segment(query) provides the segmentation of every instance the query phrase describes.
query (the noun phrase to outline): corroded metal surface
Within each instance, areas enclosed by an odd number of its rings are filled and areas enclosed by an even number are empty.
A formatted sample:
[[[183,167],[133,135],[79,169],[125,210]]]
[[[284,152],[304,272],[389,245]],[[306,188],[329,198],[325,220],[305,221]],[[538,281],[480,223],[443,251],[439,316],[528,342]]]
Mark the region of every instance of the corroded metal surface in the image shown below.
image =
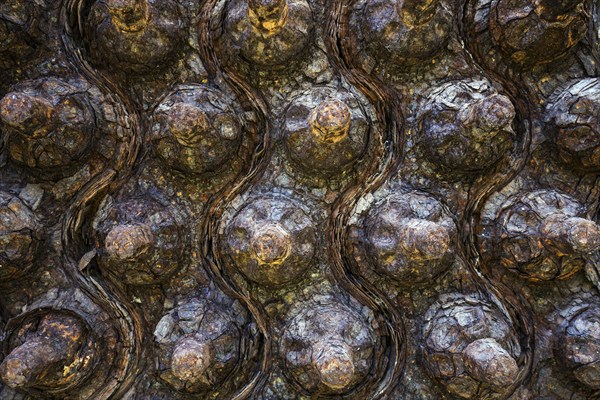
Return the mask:
[[[386,399],[579,400],[600,398],[600,184],[600,3],[589,0],[0,0],[0,399]]]

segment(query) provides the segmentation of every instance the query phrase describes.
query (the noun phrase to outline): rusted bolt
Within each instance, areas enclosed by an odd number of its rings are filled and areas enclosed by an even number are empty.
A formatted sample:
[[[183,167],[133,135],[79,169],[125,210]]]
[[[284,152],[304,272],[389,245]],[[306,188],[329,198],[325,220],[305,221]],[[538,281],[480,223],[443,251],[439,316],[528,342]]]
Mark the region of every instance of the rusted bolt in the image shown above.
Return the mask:
[[[110,257],[120,260],[130,260],[145,254],[150,248],[155,240],[150,227],[146,224],[130,224],[118,225],[110,230],[105,240],[106,249]]]
[[[106,0],[106,4],[114,24],[120,29],[127,32],[136,32],[142,30],[148,23],[150,19],[150,13],[148,0]]]
[[[309,124],[314,135],[322,141],[334,143],[339,141],[347,135],[350,127],[351,119],[351,112],[348,106],[340,100],[335,99],[322,102],[309,114]]]
[[[493,338],[486,338],[484,339],[479,339],[469,344],[463,351],[463,357],[465,369],[469,375],[481,382],[500,388],[508,387],[515,383],[519,372],[518,365],[512,356]]]
[[[84,329],[76,318],[70,316],[49,314],[43,317],[39,324],[37,331],[29,333],[22,344],[14,348],[0,365],[0,379],[11,388],[24,388],[46,384],[54,386],[58,386],[65,383],[63,369],[73,363],[74,359],[83,340]]]
[[[6,95],[0,102],[0,116],[3,122],[22,135],[37,138],[46,135],[50,130],[51,123],[55,111],[53,104],[43,98],[20,92],[13,92]]]

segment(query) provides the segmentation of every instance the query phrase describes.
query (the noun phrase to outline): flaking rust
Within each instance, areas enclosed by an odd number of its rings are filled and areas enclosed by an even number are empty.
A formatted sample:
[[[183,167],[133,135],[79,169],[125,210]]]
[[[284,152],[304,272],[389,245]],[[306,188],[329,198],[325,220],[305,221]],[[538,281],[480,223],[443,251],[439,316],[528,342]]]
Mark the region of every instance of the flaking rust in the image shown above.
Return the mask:
[[[580,400],[600,397],[600,186],[600,45],[598,41],[600,5],[594,0],[3,0],[0,4],[0,400],[376,399],[437,400]]]

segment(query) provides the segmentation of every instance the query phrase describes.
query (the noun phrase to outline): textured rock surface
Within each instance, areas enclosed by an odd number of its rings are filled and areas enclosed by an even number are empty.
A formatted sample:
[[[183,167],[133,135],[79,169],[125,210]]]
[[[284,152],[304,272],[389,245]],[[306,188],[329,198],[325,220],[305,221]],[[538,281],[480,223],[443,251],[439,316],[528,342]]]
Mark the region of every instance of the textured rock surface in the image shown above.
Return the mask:
[[[0,400],[61,399],[184,400],[188,399],[579,400],[600,398],[600,2],[591,0],[0,0]]]

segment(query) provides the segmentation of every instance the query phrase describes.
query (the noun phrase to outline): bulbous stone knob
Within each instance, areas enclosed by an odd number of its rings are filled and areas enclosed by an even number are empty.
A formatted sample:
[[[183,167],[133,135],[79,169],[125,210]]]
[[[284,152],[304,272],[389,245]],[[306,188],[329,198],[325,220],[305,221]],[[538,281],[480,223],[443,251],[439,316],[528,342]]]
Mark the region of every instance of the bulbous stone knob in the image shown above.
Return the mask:
[[[439,260],[444,257],[450,246],[450,239],[448,231],[445,227],[434,222],[418,219],[410,219],[403,222],[399,235],[399,242],[409,259],[416,260]]]
[[[493,338],[477,339],[468,345],[463,352],[463,358],[465,369],[469,375],[479,381],[498,388],[503,388],[508,387],[514,384],[517,378],[519,371],[518,366],[514,358]]]
[[[16,0],[4,0],[0,5],[0,68],[3,72],[5,82],[12,80],[5,75],[9,71],[21,70],[30,68],[36,61],[36,57],[39,53],[41,43],[43,39],[40,37],[42,32],[39,28],[40,16],[40,12],[43,8],[38,3]]]
[[[248,0],[248,17],[252,25],[257,29],[265,34],[273,34],[280,30],[285,25],[288,14],[288,0]]]
[[[339,100],[333,100],[321,102],[309,115],[309,123],[312,133],[318,137],[322,141],[335,143],[339,141],[348,134],[352,116],[351,111],[347,105]]]
[[[177,60],[183,44],[183,40],[187,27],[176,2],[168,0],[97,0],[91,6],[86,19],[82,22],[84,41],[91,62],[97,66],[109,68],[114,72],[128,74],[143,75],[147,79],[156,74],[161,72]]]
[[[118,225],[112,228],[107,235],[105,241],[106,250],[110,258],[122,261],[140,257],[150,249],[155,240],[150,227],[146,224],[125,224],[123,225]]]
[[[567,370],[572,372],[577,380],[590,388],[596,390],[600,389],[600,307],[596,304],[589,304],[576,310],[566,310],[562,313],[568,315],[568,319],[566,327],[561,333],[557,339],[558,347],[558,353]]]
[[[50,125],[55,111],[52,103],[41,97],[19,92],[13,92],[4,96],[0,102],[0,117],[3,123],[9,126],[19,133],[26,137],[29,136],[35,138],[47,135],[51,127]]]
[[[154,119],[156,123],[153,138],[158,156],[170,167],[178,171],[199,176],[210,174],[222,173],[228,163],[233,163],[238,155],[244,127],[239,115],[242,113],[232,97],[216,89],[206,86],[189,86],[176,91],[162,102],[155,111]]]
[[[310,5],[304,0],[238,0],[229,2],[225,22],[225,33],[223,45],[235,58],[249,62],[264,69],[276,69],[284,66],[295,58],[308,45],[312,35],[312,11]]]
[[[181,304],[169,312],[158,323],[154,331],[154,339],[157,351],[157,364],[160,378],[176,390],[187,393],[208,393],[219,388],[224,382],[236,379],[230,375],[240,362],[245,350],[241,337],[243,327],[239,325],[247,317],[238,303],[227,304],[202,298],[197,298]]]
[[[341,175],[355,164],[365,152],[370,126],[361,104],[353,94],[345,91],[334,91],[327,89],[318,89],[306,92],[294,99],[285,111],[285,119],[283,125],[286,149],[295,167],[305,174],[322,178],[328,178]]]
[[[584,267],[586,255],[600,248],[600,227],[595,223],[585,218],[585,209],[575,199],[554,191],[540,190],[513,196],[506,201],[494,223],[491,239],[487,244],[485,257],[491,262],[498,262],[491,252],[492,247],[498,250],[501,264],[520,273],[531,280],[546,280],[567,278]]]
[[[23,203],[20,199],[5,192],[0,192],[0,281],[5,282],[21,276],[31,268],[36,257],[40,242],[39,227],[37,219],[35,215],[29,207]]]
[[[121,30],[128,32],[137,32],[144,28],[150,20],[148,0],[106,0],[106,5],[111,16],[114,24],[118,26]]]
[[[497,93],[495,93],[474,101],[459,111],[457,117],[457,121],[467,126],[471,126],[474,128],[470,132],[474,139],[478,140],[492,139],[500,131],[504,130],[511,131],[511,126],[515,117],[515,110],[513,105],[509,98]]]
[[[167,115],[167,125],[170,131],[178,142],[182,145],[189,147],[193,146],[202,140],[203,135],[210,128],[207,115],[201,108],[196,105],[187,103],[177,103],[172,106]]]
[[[299,385],[312,394],[343,394],[358,386],[368,373],[371,367],[374,344],[373,332],[362,316],[343,304],[305,304],[301,311],[291,319],[284,333],[280,347],[286,359],[286,367]]]
[[[549,19],[552,18],[556,18],[567,13],[583,2],[583,0],[540,0],[536,2],[535,6],[538,15],[542,15]]]
[[[597,250],[600,248],[600,226],[590,220],[578,217],[568,217],[562,214],[558,213],[545,217],[540,226],[540,233],[547,243],[564,254],[580,255],[584,255]]]
[[[441,383],[450,393],[466,399],[479,399],[482,392],[505,393],[517,380],[519,372],[517,361],[521,351],[517,336],[508,319],[501,311],[490,303],[473,296],[467,296],[460,294],[445,295],[427,311],[423,337],[423,363],[430,375]]]
[[[546,131],[556,147],[559,159],[573,169],[594,172],[600,170],[600,78],[587,78],[573,81],[564,89],[551,96],[545,115]]]
[[[69,382],[70,366],[74,367],[79,362],[75,359],[84,340],[85,329],[77,318],[61,314],[50,314],[43,317],[40,321],[36,331],[28,332],[25,338],[21,338],[22,343],[12,349],[0,365],[0,379],[8,386],[15,389],[24,389],[32,387],[48,385],[52,387],[64,385]]]
[[[285,261],[289,254],[291,249],[291,240],[290,233],[284,229],[279,223],[274,223],[258,228],[252,243],[255,255],[261,264],[270,264],[281,263]]]
[[[420,146],[425,155],[448,179],[461,179],[466,176],[479,173],[494,165],[505,156],[512,147],[515,135],[512,126],[515,115],[515,108],[507,97],[496,92],[489,82],[481,80],[464,80],[453,82],[449,82],[435,89],[428,94],[429,99],[418,115],[419,126],[423,136],[420,142]]]
[[[503,52],[515,66],[523,68],[550,62],[563,56],[583,38],[587,32],[586,14],[582,6],[576,6],[583,1],[532,1],[500,0],[493,3],[490,13],[490,31],[493,39]]]
[[[315,227],[312,220],[306,212],[289,197],[272,197],[260,198],[250,202],[238,212],[229,225],[226,234],[223,238],[223,245],[239,270],[249,279],[262,285],[271,286],[278,286],[297,281],[309,268],[315,251],[316,241]]]
[[[205,374],[211,363],[214,358],[210,344],[205,342],[199,337],[192,336],[183,338],[178,341],[172,355],[171,366],[171,370],[174,376],[179,380],[188,382],[192,385],[199,383],[203,374]]]
[[[410,285],[429,282],[445,270],[454,262],[456,230],[453,220],[438,201],[424,194],[416,192],[389,196],[384,202],[371,210],[365,220],[363,246],[376,269],[396,279],[399,283]]]
[[[171,276],[183,266],[185,262],[183,223],[181,218],[174,207],[167,208],[160,204],[155,199],[141,196],[133,200],[128,200],[107,204],[107,208],[100,210],[94,224],[95,228],[98,258],[98,263],[102,271],[128,284],[135,285],[156,284],[162,282]]]
[[[452,29],[452,16],[439,0],[369,0],[366,5],[362,14],[356,17],[360,24],[355,27],[362,31],[365,39],[361,44],[365,46],[367,53],[378,61],[382,68],[389,69],[411,66],[428,61],[444,48],[450,36]]]
[[[437,0],[424,0],[420,1],[410,0],[406,0],[401,2],[400,1],[396,3],[402,20],[406,25],[407,27],[414,28],[420,25],[426,24],[434,17],[440,2]]]
[[[68,82],[49,77],[44,79],[23,82],[16,86],[14,91],[4,96],[0,102],[0,121],[6,128],[8,153],[13,162],[57,178],[66,176],[74,172],[89,149],[90,144],[98,129],[96,123],[99,116],[90,105],[96,100],[89,95],[87,82],[76,80]]]
[[[314,345],[313,351],[312,361],[319,374],[322,383],[334,390],[340,390],[345,388],[353,381],[355,373],[354,362],[352,358],[352,349],[342,341],[321,341]]]

